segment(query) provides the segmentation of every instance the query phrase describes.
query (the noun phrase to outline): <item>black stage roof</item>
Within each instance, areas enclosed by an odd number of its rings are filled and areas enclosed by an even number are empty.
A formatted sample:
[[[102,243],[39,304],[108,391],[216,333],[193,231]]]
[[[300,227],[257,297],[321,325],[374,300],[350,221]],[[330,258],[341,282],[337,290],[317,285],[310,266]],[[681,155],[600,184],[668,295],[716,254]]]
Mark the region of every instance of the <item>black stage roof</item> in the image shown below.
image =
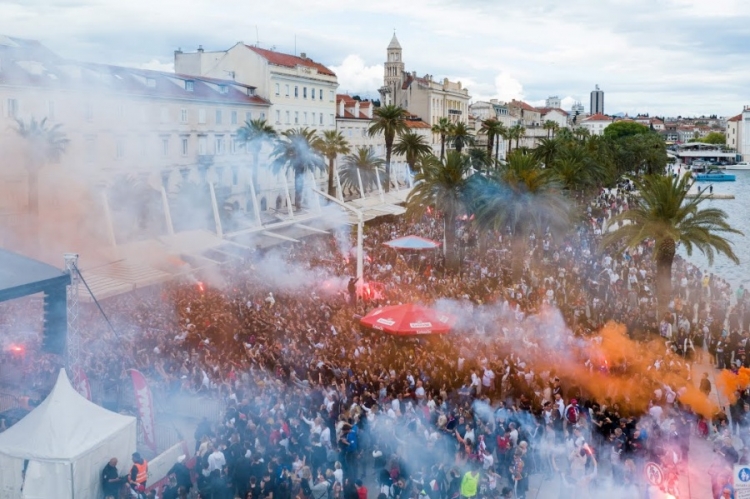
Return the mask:
[[[63,289],[70,283],[70,277],[66,272],[47,264],[0,248],[0,302],[42,292],[52,291]]]

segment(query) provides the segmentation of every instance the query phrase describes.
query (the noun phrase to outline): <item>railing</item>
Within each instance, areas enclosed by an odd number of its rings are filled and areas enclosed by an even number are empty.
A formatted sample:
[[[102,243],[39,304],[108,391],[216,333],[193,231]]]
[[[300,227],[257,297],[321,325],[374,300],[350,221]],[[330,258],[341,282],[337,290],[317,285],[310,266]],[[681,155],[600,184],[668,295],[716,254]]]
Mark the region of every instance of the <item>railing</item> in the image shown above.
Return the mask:
[[[10,394],[4,393],[0,393],[0,412],[3,412],[7,410],[16,408],[21,407],[19,399],[15,396]]]

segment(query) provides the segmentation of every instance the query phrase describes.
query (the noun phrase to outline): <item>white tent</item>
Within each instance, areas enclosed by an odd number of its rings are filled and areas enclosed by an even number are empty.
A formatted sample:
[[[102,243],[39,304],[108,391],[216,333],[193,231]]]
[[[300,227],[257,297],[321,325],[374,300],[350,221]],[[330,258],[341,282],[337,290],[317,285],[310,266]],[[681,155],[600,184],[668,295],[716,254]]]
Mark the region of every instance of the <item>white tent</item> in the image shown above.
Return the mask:
[[[0,435],[0,499],[95,499],[101,496],[100,474],[111,457],[118,457],[122,473],[127,473],[131,455],[136,449],[136,419],[109,411],[87,400],[72,387],[64,370],[61,370],[55,386],[50,394],[41,404],[15,425]],[[28,461],[24,481],[23,470],[25,461]]]

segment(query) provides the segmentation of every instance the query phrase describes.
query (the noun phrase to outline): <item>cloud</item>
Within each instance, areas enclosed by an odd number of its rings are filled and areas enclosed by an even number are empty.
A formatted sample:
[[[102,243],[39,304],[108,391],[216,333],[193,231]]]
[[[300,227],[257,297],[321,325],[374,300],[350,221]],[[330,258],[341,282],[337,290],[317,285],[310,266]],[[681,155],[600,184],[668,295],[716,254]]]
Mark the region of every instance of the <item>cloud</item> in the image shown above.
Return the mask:
[[[344,93],[377,96],[378,90],[383,84],[384,67],[382,64],[378,64],[367,66],[362,58],[358,55],[353,54],[347,56],[340,65],[331,67],[338,77],[339,85],[339,92]]]
[[[156,59],[152,59],[152,60],[146,63],[141,64],[134,66],[139,69],[143,69],[150,70],[166,72],[174,72],[174,63],[172,62],[165,63],[160,61]]]
[[[468,89],[474,101],[486,101],[492,99],[498,99],[499,101],[506,102],[514,99],[522,101],[525,97],[524,88],[520,81],[504,70],[494,76],[494,85],[476,82],[469,78],[462,79]]]

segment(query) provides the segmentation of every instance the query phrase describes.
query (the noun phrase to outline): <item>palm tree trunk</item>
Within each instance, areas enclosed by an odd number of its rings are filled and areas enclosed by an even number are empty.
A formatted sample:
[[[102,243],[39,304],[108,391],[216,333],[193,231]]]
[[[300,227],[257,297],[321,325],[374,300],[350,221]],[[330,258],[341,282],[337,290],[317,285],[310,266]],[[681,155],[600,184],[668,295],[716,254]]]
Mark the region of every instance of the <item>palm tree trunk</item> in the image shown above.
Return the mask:
[[[498,136],[498,137],[495,143],[495,162],[497,163],[499,159],[499,148],[500,140],[505,140],[501,137],[503,136]]]
[[[452,213],[445,213],[445,240],[446,246],[445,250],[446,262],[446,267],[451,271],[458,271],[460,263],[458,253],[456,246],[456,215]]]
[[[294,203],[297,210],[300,210],[302,207],[302,194],[304,183],[304,170],[295,169],[294,176],[294,187],[295,191],[294,198]]]
[[[390,144],[386,143],[386,154],[385,175],[384,184],[383,188],[385,193],[388,193],[390,189],[390,181],[391,163],[392,145],[392,141]]]
[[[490,160],[492,157],[494,142],[494,134],[492,134],[488,133],[488,143],[487,147],[488,157]]]
[[[259,159],[259,153],[254,151],[253,156],[253,161],[252,176],[253,186],[256,196],[259,192],[258,181]]]
[[[659,313],[662,315],[668,311],[668,307],[671,300],[672,292],[672,275],[671,273],[673,261],[676,251],[676,245],[674,240],[667,238],[656,249],[656,288]]]
[[[335,193],[334,180],[334,158],[329,158],[328,181],[328,195],[332,197],[336,197]]]
[[[445,135],[443,134],[441,134],[441,153],[440,158],[442,162],[444,160],[445,146]]]

